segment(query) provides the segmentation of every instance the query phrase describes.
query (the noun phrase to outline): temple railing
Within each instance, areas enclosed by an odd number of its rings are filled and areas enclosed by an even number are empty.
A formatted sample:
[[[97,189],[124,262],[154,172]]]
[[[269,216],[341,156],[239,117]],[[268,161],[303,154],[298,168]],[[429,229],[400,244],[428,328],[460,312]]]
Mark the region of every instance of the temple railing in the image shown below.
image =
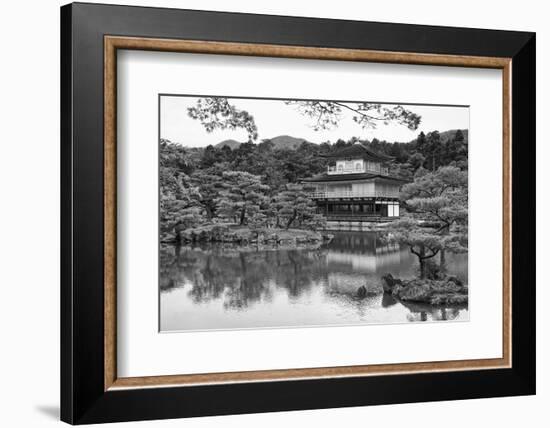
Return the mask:
[[[387,167],[372,168],[364,167],[359,169],[349,168],[338,169],[334,166],[327,166],[327,174],[330,175],[348,174],[363,173],[370,173],[384,175],[389,175],[389,168]]]
[[[393,192],[389,191],[376,190],[372,191],[343,191],[315,191],[310,193],[310,197],[314,199],[342,198],[399,198],[399,192],[397,191]]]
[[[380,222],[391,221],[399,219],[399,216],[393,216],[391,217],[387,216],[383,216],[379,214],[361,214],[353,215],[347,214],[347,215],[335,213],[329,213],[326,217],[327,221],[332,222],[364,222]]]

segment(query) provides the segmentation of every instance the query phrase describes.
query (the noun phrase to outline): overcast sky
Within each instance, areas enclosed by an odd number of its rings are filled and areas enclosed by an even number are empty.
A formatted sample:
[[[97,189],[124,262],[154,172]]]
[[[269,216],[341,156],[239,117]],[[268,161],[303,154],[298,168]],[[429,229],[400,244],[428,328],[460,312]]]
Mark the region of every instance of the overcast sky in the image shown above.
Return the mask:
[[[405,126],[392,123],[388,125],[378,124],[377,128],[365,130],[351,120],[352,112],[343,112],[338,127],[328,130],[314,131],[312,119],[299,114],[295,106],[286,105],[282,100],[230,99],[230,103],[239,109],[248,111],[255,119],[259,135],[258,141],[282,135],[288,135],[299,138],[303,138],[313,143],[334,142],[340,138],[346,140],[354,136],[364,139],[378,138],[380,140],[408,142],[415,138],[421,131],[430,132],[434,130],[443,131],[451,129],[469,129],[469,107],[410,105],[404,107],[421,116],[421,124],[417,130],[411,131]],[[199,121],[188,117],[187,108],[196,104],[198,97],[176,96],[162,96],[160,108],[160,137],[191,147],[203,147],[216,144],[228,138],[243,142],[248,140],[247,133],[243,130],[217,130],[208,134]]]

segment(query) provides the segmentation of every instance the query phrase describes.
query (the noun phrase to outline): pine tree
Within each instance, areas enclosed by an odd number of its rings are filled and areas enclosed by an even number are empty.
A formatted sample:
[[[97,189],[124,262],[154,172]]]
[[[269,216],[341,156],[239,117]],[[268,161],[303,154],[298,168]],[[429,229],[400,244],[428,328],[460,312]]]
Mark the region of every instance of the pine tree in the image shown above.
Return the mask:
[[[198,189],[190,184],[189,177],[181,173],[179,176],[171,175],[167,177],[161,174],[167,170],[161,171],[160,204],[160,220],[162,239],[172,239],[174,234],[177,240],[179,231],[195,225],[200,221],[203,210],[199,201],[199,196]]]
[[[426,147],[426,151],[424,155],[427,161],[427,168],[433,172],[437,169],[440,164],[440,156],[442,147],[441,143],[441,139],[440,135],[438,131],[434,131],[427,134],[426,138],[427,142]]]
[[[419,262],[421,279],[425,277],[425,262],[438,254],[442,254],[440,266],[444,270],[444,257],[445,251],[458,252],[468,252],[468,179],[467,172],[453,166],[440,167],[437,172],[425,172],[416,176],[414,182],[403,186],[401,193],[402,204],[410,214],[406,217],[391,224],[391,238],[409,246],[411,253],[417,256]]]
[[[165,140],[160,141],[160,167],[159,171],[160,191],[160,217],[161,239],[171,240],[178,237],[178,230],[196,225],[200,220],[202,208],[198,198],[199,194],[197,187],[193,185],[186,171],[192,170],[190,153],[182,147]]]
[[[416,148],[417,152],[424,156],[425,159],[425,154],[427,151],[427,141],[425,133],[421,131],[418,136],[416,140]]]
[[[208,220],[212,220],[216,216],[217,204],[217,199],[222,188],[222,170],[219,163],[215,166],[210,168],[196,170],[191,177],[191,181],[197,189],[197,199],[205,210],[206,216]]]
[[[219,195],[216,199],[217,208],[220,216],[224,218],[234,220],[240,225],[246,224],[248,219],[258,214],[267,200],[267,193],[269,187],[261,183],[261,177],[246,172],[238,171],[229,171],[222,174],[223,181],[220,185],[221,189]]]
[[[277,195],[275,199],[275,205],[277,208],[279,219],[282,220],[283,226],[287,229],[293,226],[302,226],[314,228],[321,226],[324,221],[324,217],[317,213],[317,207],[315,203],[310,197],[312,188],[299,184],[287,184],[284,190]]]

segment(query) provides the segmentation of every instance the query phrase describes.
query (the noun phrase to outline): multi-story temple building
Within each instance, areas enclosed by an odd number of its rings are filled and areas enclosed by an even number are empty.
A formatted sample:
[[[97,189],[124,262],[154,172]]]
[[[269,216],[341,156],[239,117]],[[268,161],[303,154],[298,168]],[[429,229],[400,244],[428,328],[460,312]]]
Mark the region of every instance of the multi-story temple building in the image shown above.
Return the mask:
[[[401,178],[390,175],[388,166],[393,161],[392,157],[375,152],[358,142],[353,145],[337,151],[326,156],[328,161],[327,172],[302,180],[314,188],[312,196],[316,201],[320,211],[326,215],[328,222],[355,222],[389,221],[398,218],[400,214],[399,199],[400,186],[407,182]]]

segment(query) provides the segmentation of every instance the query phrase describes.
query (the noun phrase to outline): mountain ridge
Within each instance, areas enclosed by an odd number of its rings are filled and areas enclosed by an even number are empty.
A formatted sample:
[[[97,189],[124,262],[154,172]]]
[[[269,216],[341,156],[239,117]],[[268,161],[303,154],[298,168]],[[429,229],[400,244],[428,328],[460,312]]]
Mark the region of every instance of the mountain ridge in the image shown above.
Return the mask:
[[[291,135],[280,135],[275,137],[262,140],[262,142],[269,141],[272,143],[275,150],[296,150],[303,142],[314,144],[303,138],[290,136]],[[233,139],[226,139],[214,145],[214,147],[219,148],[226,146],[233,150],[237,149],[244,142],[240,142]],[[454,137],[455,134],[459,129],[450,129],[445,131],[440,132],[441,141],[444,142]],[[463,132],[465,140],[468,141],[468,129],[460,129]],[[417,138],[413,139],[405,143],[412,143],[416,142]],[[389,141],[385,141],[389,143],[394,143]]]
[[[262,142],[269,141],[273,144],[273,148],[276,150],[282,150],[287,149],[294,150],[298,148],[302,143],[306,142],[310,143],[306,139],[292,136],[288,135],[280,135],[275,137],[263,140]],[[226,146],[233,150],[239,147],[239,146],[245,142],[240,142],[233,139],[228,139],[220,142],[214,145],[214,147],[219,148]]]

